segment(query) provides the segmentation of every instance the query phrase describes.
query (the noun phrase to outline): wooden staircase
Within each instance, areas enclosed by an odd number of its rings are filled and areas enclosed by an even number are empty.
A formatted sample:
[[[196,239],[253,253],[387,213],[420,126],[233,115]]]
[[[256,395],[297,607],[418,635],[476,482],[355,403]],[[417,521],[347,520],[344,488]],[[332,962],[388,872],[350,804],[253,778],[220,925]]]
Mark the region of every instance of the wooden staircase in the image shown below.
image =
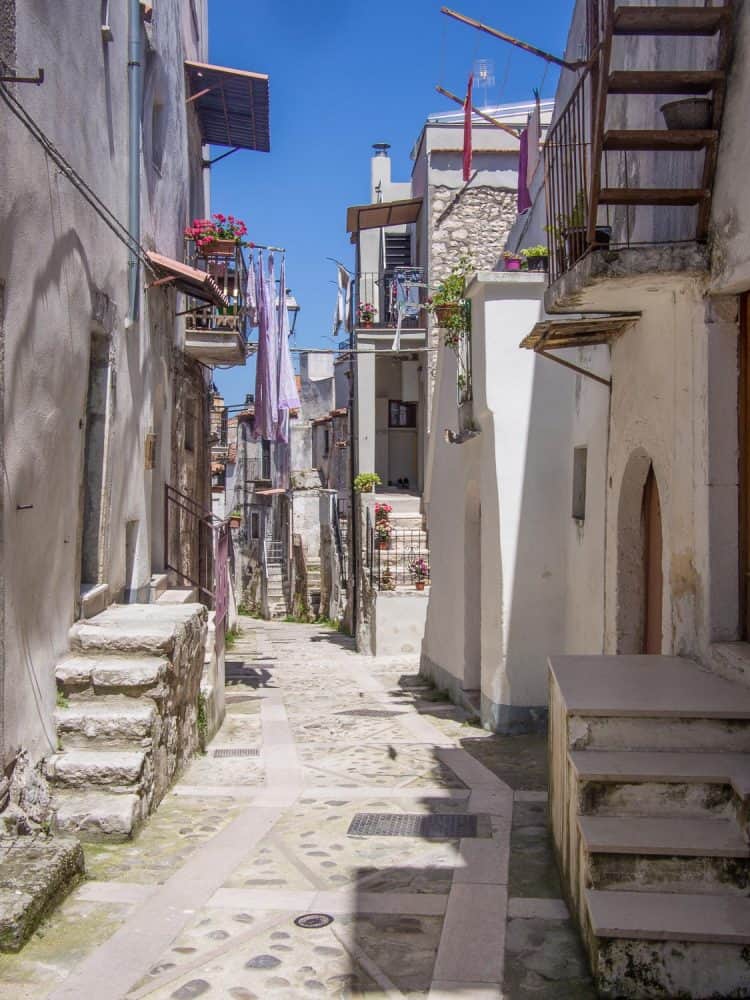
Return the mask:
[[[592,170],[586,243],[595,246],[598,206],[698,206],[696,239],[702,241],[707,237],[710,214],[711,191],[715,172],[731,44],[732,0],[718,6],[700,7],[677,5],[616,5],[614,0],[591,0],[594,23],[604,16],[592,66],[594,102],[592,140]],[[710,95],[713,103],[711,128],[703,130],[606,130],[606,124],[609,95],[662,95]],[[607,152],[692,152],[705,151],[700,185],[692,188],[612,187],[602,182],[602,155]],[[715,68],[708,69],[632,70],[612,69],[613,38],[626,36],[676,37],[698,36],[717,37]]]

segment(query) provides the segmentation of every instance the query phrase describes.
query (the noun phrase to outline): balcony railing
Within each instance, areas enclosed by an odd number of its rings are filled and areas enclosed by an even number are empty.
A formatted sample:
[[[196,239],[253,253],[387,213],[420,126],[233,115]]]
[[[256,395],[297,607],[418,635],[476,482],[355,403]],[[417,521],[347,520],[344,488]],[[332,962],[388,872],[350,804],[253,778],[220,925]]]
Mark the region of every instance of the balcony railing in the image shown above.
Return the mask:
[[[219,333],[236,333],[246,342],[248,329],[245,300],[247,281],[247,269],[241,246],[237,244],[226,252],[205,251],[196,247],[194,241],[187,239],[185,245],[185,262],[211,275],[229,303],[226,307],[207,305],[198,307],[190,311],[187,323],[187,331],[215,331]]]
[[[251,458],[246,461],[246,478],[247,482],[259,482],[271,480],[271,468],[270,459]]]
[[[357,327],[393,328],[397,326],[399,309],[402,316],[401,329],[425,329],[427,292],[423,267],[408,267],[387,269],[381,273],[363,272],[357,278]],[[371,321],[362,320],[362,307],[365,303],[374,307],[374,315]]]

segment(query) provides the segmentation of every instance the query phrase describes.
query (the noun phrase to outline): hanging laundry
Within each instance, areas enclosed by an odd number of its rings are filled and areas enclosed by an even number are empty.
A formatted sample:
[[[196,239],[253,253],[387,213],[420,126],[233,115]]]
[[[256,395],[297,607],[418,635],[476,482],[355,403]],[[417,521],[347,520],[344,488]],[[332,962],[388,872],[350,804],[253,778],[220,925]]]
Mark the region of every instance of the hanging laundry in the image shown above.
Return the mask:
[[[397,319],[396,332],[391,349],[395,351],[400,350],[400,338],[403,319],[417,318],[421,309],[419,289],[422,285],[422,276],[420,268],[398,270],[394,276],[391,287],[392,292],[395,292],[395,311]]]
[[[464,125],[463,148],[463,181],[467,183],[470,178],[472,166],[472,102],[473,80],[473,73],[469,75],[467,90],[467,94],[464,105]]]
[[[276,433],[276,440],[283,443],[289,443],[289,414],[291,409],[300,408],[300,402],[296,384],[289,342],[290,334],[288,312],[286,302],[286,282],[285,257],[282,257],[278,301],[278,394],[278,413]]]
[[[520,214],[531,207],[531,199],[529,191],[528,180],[529,140],[529,131],[528,126],[522,133],[520,137],[518,172],[517,212]]]
[[[252,248],[249,255],[245,301],[247,319],[250,326],[258,326],[258,302],[259,298],[257,284],[257,277]]]
[[[273,255],[269,254],[267,270],[264,266],[261,253],[257,265],[257,286],[259,294],[258,309],[259,328],[255,391],[255,415],[253,431],[253,439],[275,440],[278,418],[278,314],[275,307],[276,291]]]
[[[353,330],[352,303],[352,283],[350,274],[344,266],[337,263],[337,294],[333,324],[333,336],[337,337],[342,326],[350,334]]]
[[[526,131],[528,136],[527,141],[527,156],[528,154],[526,176],[527,186],[530,188],[532,180],[537,168],[540,158],[541,119],[539,99],[537,99],[535,107],[529,118]]]

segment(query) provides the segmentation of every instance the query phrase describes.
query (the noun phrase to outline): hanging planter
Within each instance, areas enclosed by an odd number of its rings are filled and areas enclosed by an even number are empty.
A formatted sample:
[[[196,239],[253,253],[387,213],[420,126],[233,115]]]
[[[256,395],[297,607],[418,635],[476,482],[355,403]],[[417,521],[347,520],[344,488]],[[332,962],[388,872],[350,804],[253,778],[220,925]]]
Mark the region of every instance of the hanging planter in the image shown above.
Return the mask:
[[[661,106],[661,111],[664,117],[668,130],[705,130],[711,128],[713,115],[713,103],[710,99],[693,97],[670,102]]]
[[[198,249],[199,256],[234,256],[239,243],[237,240],[229,240],[215,239],[207,242],[205,240]]]
[[[434,306],[433,310],[438,326],[443,327],[449,327],[453,326],[460,320],[461,314],[461,304],[457,302]]]

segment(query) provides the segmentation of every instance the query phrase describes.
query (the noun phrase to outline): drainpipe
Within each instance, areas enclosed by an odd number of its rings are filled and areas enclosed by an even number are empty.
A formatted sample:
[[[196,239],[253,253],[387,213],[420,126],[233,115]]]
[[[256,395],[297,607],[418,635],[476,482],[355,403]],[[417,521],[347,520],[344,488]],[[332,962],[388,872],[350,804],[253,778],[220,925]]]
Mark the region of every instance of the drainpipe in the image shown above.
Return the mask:
[[[143,51],[143,36],[141,20],[140,0],[129,0],[128,59],[129,119],[128,223],[128,228],[131,238],[140,245],[140,155],[141,151],[140,136],[142,107]],[[132,248],[129,253],[128,270],[129,314],[127,323],[128,327],[133,326],[138,319],[139,293],[139,257]]]

